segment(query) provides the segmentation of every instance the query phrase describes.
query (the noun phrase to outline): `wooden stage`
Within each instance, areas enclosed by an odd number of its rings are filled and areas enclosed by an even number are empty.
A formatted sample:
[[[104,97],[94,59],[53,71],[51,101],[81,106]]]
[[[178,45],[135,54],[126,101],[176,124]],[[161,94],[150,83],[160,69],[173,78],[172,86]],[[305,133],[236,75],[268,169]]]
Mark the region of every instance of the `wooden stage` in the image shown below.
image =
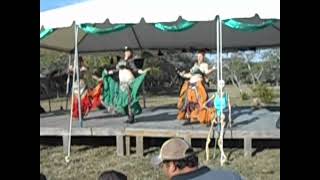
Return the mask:
[[[83,128],[79,128],[79,121],[73,121],[72,136],[115,136],[117,143],[117,151],[118,155],[130,155],[130,137],[136,137],[136,151],[138,155],[143,156],[144,149],[143,146],[143,137],[182,137],[191,143],[191,139],[206,139],[209,128],[203,125],[197,124],[182,126],[183,121],[176,120],[177,110],[173,107],[159,107],[155,108],[148,108],[144,109],[142,114],[136,116],[136,123],[132,124],[125,124],[126,116],[117,116],[101,111],[91,112],[85,119],[83,123]],[[276,128],[276,122],[280,116],[280,107],[274,107],[258,109],[255,110],[249,107],[233,108],[232,117],[234,121],[232,131],[232,139],[243,139],[244,145],[245,155],[251,156],[252,151],[252,139],[276,139],[280,140],[280,130]],[[69,113],[63,112],[40,114],[40,136],[62,136],[65,151],[68,139]],[[231,139],[231,131],[227,128],[225,139]]]

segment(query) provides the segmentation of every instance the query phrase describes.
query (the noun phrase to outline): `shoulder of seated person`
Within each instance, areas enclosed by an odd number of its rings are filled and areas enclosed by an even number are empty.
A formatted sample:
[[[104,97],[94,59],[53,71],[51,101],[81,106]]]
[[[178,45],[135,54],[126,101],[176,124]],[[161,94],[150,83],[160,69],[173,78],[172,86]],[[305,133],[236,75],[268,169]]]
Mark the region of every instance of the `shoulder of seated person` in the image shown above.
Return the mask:
[[[232,171],[222,170],[212,170],[210,171],[209,171],[214,177],[226,179],[226,180],[229,179],[230,179],[230,180],[235,178],[239,180],[241,179],[241,176],[237,173]]]

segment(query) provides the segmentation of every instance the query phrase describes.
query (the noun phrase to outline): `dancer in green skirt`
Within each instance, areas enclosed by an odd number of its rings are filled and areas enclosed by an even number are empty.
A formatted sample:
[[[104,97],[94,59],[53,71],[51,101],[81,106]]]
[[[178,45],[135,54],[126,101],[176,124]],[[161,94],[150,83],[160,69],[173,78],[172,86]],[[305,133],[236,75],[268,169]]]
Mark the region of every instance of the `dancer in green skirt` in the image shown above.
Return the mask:
[[[125,123],[134,123],[134,116],[141,113],[142,111],[141,107],[139,103],[139,92],[143,84],[144,79],[146,74],[149,70],[148,68],[144,70],[137,68],[134,62],[133,53],[132,49],[126,47],[125,52],[124,59],[120,60],[117,65],[115,70],[103,71],[103,82],[104,86],[103,95],[103,100],[106,105],[115,108],[116,112],[127,115],[128,119]],[[119,82],[115,81],[111,76],[111,75],[116,73],[120,74],[119,75]]]

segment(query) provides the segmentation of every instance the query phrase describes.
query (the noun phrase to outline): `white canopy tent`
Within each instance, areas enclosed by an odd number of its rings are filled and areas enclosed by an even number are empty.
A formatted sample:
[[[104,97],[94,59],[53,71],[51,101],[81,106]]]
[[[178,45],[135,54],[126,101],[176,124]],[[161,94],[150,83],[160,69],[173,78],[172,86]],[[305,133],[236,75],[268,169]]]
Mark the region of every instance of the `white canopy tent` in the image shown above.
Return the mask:
[[[226,19],[246,17],[250,17],[255,14],[259,14],[261,18],[265,19],[268,18],[280,19],[280,0],[265,0],[261,1],[257,0],[199,0],[195,1],[177,0],[163,0],[159,1],[143,0],[117,0],[113,1],[99,0],[90,0],[84,2],[52,10],[46,11],[40,13],[40,27],[51,28],[69,27],[74,22],[78,25],[85,23],[103,23],[108,18],[111,23],[129,23],[134,24],[139,23],[142,17],[148,23],[167,22],[171,22],[176,20],[180,16],[190,21],[203,21],[214,20],[217,15],[219,16],[216,27],[217,39],[217,75],[217,82],[222,79],[222,47],[221,20]],[[74,68],[73,81],[77,75],[77,81],[78,87],[80,87],[79,78],[78,48],[76,43],[75,44]],[[68,155],[65,160],[69,162],[71,137],[69,137],[69,142]],[[75,42],[78,42],[77,40],[78,34],[78,26],[75,26]],[[70,115],[70,119],[69,136],[71,136],[72,119],[72,115]],[[82,125],[81,113],[79,113],[80,124]],[[80,94],[77,99],[80,100]],[[80,103],[78,103],[80,111]]]
[[[213,20],[218,14],[222,20],[223,19],[249,17],[255,14],[259,14],[262,19],[273,18],[280,19],[280,0],[227,0],[198,0],[194,1],[176,0],[163,0],[159,1],[143,0],[118,0],[114,1],[98,0],[90,0],[84,2],[55,9],[46,11],[40,13],[40,27],[50,28],[67,27],[71,25],[74,20],[77,24],[88,23],[103,23],[107,17],[111,23],[139,23],[142,17],[144,18],[147,23],[176,21],[175,20],[180,16],[190,21],[204,21]]]

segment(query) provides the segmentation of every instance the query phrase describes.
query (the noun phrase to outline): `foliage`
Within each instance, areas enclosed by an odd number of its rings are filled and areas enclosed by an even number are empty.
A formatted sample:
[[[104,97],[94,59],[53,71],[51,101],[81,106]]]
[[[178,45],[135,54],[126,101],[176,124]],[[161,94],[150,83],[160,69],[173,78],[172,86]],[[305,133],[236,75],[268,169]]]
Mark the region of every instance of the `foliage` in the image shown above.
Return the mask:
[[[253,93],[254,97],[256,97],[260,98],[262,102],[266,103],[270,103],[274,101],[275,95],[272,89],[268,88],[265,84],[259,84],[255,86],[254,86],[251,88]]]
[[[240,96],[241,100],[248,100],[250,98],[249,93],[245,92],[241,93]]]

